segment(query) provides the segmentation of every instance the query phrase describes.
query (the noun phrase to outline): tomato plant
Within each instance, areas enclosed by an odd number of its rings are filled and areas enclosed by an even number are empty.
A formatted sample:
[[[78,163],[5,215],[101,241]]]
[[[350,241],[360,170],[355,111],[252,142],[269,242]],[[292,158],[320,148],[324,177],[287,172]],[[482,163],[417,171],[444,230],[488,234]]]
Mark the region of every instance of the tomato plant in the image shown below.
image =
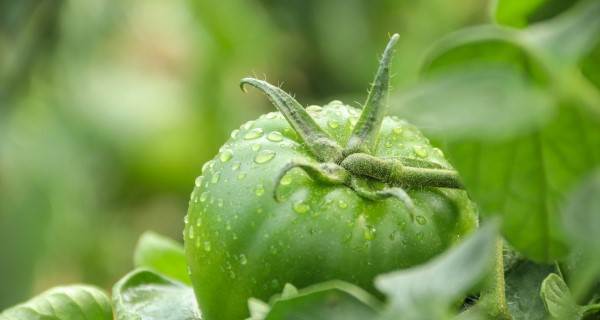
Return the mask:
[[[183,233],[184,245],[149,231],[140,238],[134,254],[135,268],[114,285],[111,298],[99,288],[81,285],[58,287],[0,313],[0,320],[25,319],[209,320],[228,319],[271,320],[298,319],[364,320],[487,319],[499,320],[598,319],[600,311],[600,236],[600,83],[600,1],[568,2],[499,0],[494,12],[497,24],[470,28],[444,38],[429,51],[422,68],[422,77],[416,85],[388,98],[391,55],[398,36],[391,36],[362,110],[335,100],[322,106],[303,106],[281,88],[251,77],[241,80],[242,89],[253,87],[266,95],[276,109],[236,128],[213,159],[204,164],[191,195]]]
[[[336,279],[348,281],[374,292],[373,279],[378,274],[423,263],[446,249],[477,226],[477,216],[465,192],[460,189],[460,180],[439,149],[433,147],[417,128],[398,118],[384,117],[387,93],[390,56],[398,35],[391,38],[381,61],[381,65],[362,112],[336,100],[324,106],[311,106],[305,110],[296,100],[282,90],[263,81],[251,78],[243,79],[241,84],[255,86],[267,95],[280,112],[269,113],[236,129],[216,157],[205,165],[191,198],[185,233],[186,254],[199,304],[207,319],[240,319],[247,315],[247,300],[252,297],[265,300],[282,289],[286,282],[302,287],[324,281]]]

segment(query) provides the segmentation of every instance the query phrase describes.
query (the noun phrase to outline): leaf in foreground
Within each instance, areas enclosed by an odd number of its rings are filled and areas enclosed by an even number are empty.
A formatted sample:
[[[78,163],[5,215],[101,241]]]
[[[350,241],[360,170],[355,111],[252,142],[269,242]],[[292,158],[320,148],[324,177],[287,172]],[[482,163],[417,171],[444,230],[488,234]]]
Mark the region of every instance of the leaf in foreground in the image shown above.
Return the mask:
[[[394,319],[401,315],[403,319],[437,319],[445,317],[452,304],[461,299],[472,288],[481,282],[491,269],[494,259],[498,224],[493,222],[485,225],[459,245],[425,264],[409,269],[391,273],[377,277],[375,283],[376,287],[388,296],[389,305],[386,313],[387,319]]]
[[[374,319],[377,315],[381,303],[367,292],[356,286],[342,281],[328,281],[299,290],[287,285],[283,293],[275,299],[267,313],[267,304],[250,301],[250,306],[254,309],[251,320],[337,320],[355,320]]]
[[[600,311],[600,304],[590,304],[585,306],[581,306],[576,303],[575,299],[572,295],[570,289],[564,281],[561,276],[553,273],[548,276],[542,283],[540,294],[548,311],[553,319],[568,320],[579,320],[584,318],[589,315]]]
[[[134,263],[137,268],[146,268],[161,274],[183,282],[187,284],[191,283],[190,279],[187,273],[187,265],[183,247],[181,244],[171,239],[150,231],[148,231],[141,236],[136,247],[134,255]]]
[[[458,88],[476,88],[471,92],[461,89],[464,94],[472,96],[461,100],[476,102],[481,93],[478,89],[487,82],[500,93],[509,91],[521,81],[519,92],[530,92],[510,97],[500,94],[497,99],[480,99],[481,103],[470,103],[467,107],[471,108],[460,130],[452,130],[451,126],[459,124],[460,116],[441,126],[434,125],[433,121],[445,122],[449,104],[457,109],[463,107],[443,102],[455,99],[452,90],[435,90],[435,98],[424,99],[438,102],[439,117],[435,117],[435,108],[423,108],[424,115],[415,113],[413,117],[432,121],[419,123],[426,132],[429,127],[434,127],[433,134],[448,143],[443,147],[452,163],[460,173],[464,183],[485,216],[500,215],[503,219],[503,234],[510,244],[530,259],[540,262],[550,262],[564,257],[568,251],[560,218],[565,198],[579,180],[600,164],[600,101],[600,91],[598,87],[597,58],[588,63],[588,69],[580,69],[580,63],[598,50],[600,35],[600,1],[582,1],[569,11],[556,17],[520,30],[491,26],[471,28],[452,35],[441,41],[434,47],[425,67],[425,87],[432,81],[451,80],[456,70],[476,71],[486,66],[496,67],[504,65],[506,70],[519,71],[518,77],[507,77],[510,81],[504,84],[493,79],[482,82],[481,73],[476,77],[461,77],[469,83],[453,84]],[[532,99],[541,90],[550,101]],[[400,109],[397,115],[411,117]],[[481,131],[481,126],[490,126],[485,130]],[[522,106],[515,110],[511,106]]]
[[[507,304],[510,312],[514,320],[543,320],[547,319],[547,313],[542,300],[539,294],[542,282],[548,275],[557,269],[552,265],[543,265],[528,261],[521,261],[505,274],[505,287]]]
[[[69,320],[76,319],[99,320],[112,320],[112,310],[109,299],[105,293],[99,289],[91,286],[83,285],[71,285],[73,286],[56,287],[45,292],[24,303],[11,308],[0,314],[0,320],[36,320],[40,319],[47,320]]]
[[[149,270],[138,269],[133,271],[127,275],[116,284],[113,289],[113,304],[115,308],[116,320],[179,320],[183,319],[190,320],[197,320],[201,319],[200,313],[195,298],[192,288],[182,283],[171,280]]]
[[[597,281],[597,277],[600,272],[600,259],[597,254],[600,250],[600,196],[600,170],[596,170],[593,174],[586,178],[572,193],[563,212],[563,222],[565,230],[573,251],[577,253],[579,262],[576,266],[573,285],[574,293],[578,296]]]

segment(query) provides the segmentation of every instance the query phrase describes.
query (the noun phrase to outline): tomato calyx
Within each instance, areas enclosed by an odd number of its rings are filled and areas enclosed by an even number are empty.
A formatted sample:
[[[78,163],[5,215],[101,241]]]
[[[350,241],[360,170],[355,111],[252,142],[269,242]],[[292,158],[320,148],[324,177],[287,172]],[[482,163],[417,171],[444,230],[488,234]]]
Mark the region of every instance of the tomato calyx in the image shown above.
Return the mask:
[[[380,200],[393,197],[403,202],[412,214],[414,205],[406,190],[430,187],[455,188],[463,188],[456,171],[440,167],[439,165],[428,161],[396,157],[383,158],[372,155],[386,110],[389,87],[389,71],[393,49],[399,37],[395,33],[390,39],[384,51],[376,74],[359,119],[353,129],[347,144],[344,149],[319,126],[297,100],[283,90],[265,81],[252,78],[243,78],[240,83],[241,90],[245,91],[245,85],[253,86],[263,92],[281,113],[316,159],[298,159],[292,161],[282,168],[276,178],[275,185],[279,186],[282,178],[289,171],[295,168],[299,168],[306,172],[313,180],[330,185],[346,185],[362,197],[371,200]],[[277,188],[274,189],[274,197],[278,202]]]

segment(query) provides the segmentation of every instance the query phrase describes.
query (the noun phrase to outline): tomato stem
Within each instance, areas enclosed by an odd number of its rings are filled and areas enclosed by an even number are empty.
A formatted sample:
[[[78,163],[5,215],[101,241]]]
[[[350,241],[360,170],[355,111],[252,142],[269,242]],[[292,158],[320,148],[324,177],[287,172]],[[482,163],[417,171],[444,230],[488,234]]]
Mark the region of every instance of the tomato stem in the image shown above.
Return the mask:
[[[397,43],[399,36],[396,32],[390,39],[381,58],[378,69],[371,87],[360,117],[353,131],[344,151],[345,155],[358,152],[371,153],[375,145],[378,134],[386,111],[389,86],[389,72],[394,45]]]
[[[400,160],[392,158],[379,158],[363,153],[355,153],[348,156],[342,161],[341,165],[352,174],[366,176],[393,185],[402,186],[406,188],[440,187],[447,188],[463,188],[458,174],[455,170],[445,169],[413,167],[404,165]]]
[[[244,91],[244,85],[248,84],[262,91],[270,100],[277,109],[281,112],[288,122],[301,138],[304,143],[318,160],[322,162],[339,162],[342,158],[342,148],[315,122],[301,105],[291,96],[280,88],[272,85],[268,82],[252,78],[243,78],[240,83],[240,88]]]

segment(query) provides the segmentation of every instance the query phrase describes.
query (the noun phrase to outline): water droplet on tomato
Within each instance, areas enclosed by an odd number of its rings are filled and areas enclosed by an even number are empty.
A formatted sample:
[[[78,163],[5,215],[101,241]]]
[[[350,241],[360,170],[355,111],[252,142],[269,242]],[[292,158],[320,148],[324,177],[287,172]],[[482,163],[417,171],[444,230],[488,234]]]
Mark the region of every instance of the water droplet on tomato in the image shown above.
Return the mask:
[[[263,130],[262,128],[256,128],[249,131],[244,135],[244,139],[247,140],[251,140],[256,139],[262,136],[264,131]]]
[[[265,192],[264,186],[262,184],[258,184],[255,189],[255,192],[256,196],[262,196]]]
[[[208,196],[208,191],[203,192],[200,196],[200,202],[205,202],[207,200]]]
[[[229,161],[233,156],[233,151],[226,149],[221,153],[219,159],[220,157],[221,162],[223,162],[224,163]]]
[[[376,230],[373,226],[366,226],[365,231],[364,229],[363,235],[364,239],[368,241],[373,240],[375,236]]]
[[[292,180],[292,178],[289,174],[285,174],[287,175],[284,175],[280,181],[280,184],[283,185],[287,185],[291,184]]]
[[[248,130],[254,125],[255,121],[252,120],[247,122],[242,126],[243,129]]]
[[[212,160],[205,162],[201,169],[203,174],[206,173],[206,172],[211,166],[213,162]]]
[[[296,201],[293,205],[293,210],[297,213],[302,214],[307,212],[310,210],[310,206],[303,201],[301,199],[300,201]]]
[[[317,105],[311,105],[306,107],[306,110],[310,112],[320,112],[322,109],[322,107]]]
[[[272,131],[267,135],[267,139],[270,141],[275,142],[279,142],[283,140],[283,136],[280,132],[276,131]]]
[[[424,147],[420,146],[414,146],[413,149],[415,153],[418,157],[423,158],[427,157],[428,153],[426,149]]]
[[[254,161],[259,164],[263,164],[268,162],[272,160],[275,156],[275,152],[271,150],[263,150],[259,152],[255,158]]]

